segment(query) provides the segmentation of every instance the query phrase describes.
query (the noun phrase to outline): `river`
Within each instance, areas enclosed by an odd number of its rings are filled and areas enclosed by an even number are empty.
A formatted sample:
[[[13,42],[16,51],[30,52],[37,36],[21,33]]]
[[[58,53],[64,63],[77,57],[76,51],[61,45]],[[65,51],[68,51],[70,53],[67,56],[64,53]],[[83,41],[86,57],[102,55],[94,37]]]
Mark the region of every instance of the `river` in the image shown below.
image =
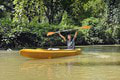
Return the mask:
[[[95,45],[97,46],[80,46],[78,47],[82,49],[82,54],[75,56],[66,57],[51,59],[34,59],[26,58],[20,55],[19,56],[19,51],[10,51],[0,50],[0,80],[120,80],[120,47],[119,45],[115,46],[99,46]]]

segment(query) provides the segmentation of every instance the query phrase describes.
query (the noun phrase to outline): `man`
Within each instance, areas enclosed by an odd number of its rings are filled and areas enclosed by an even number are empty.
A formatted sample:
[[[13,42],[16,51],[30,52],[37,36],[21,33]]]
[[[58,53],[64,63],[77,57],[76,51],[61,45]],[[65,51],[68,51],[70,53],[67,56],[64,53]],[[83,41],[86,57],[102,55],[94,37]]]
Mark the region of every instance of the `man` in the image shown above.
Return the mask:
[[[67,49],[75,49],[75,40],[77,36],[78,32],[76,31],[74,36],[72,40],[71,38],[71,34],[68,34],[67,38],[68,40],[66,40],[66,39],[60,32],[58,33],[61,38],[64,38],[62,39],[66,42],[67,41]]]

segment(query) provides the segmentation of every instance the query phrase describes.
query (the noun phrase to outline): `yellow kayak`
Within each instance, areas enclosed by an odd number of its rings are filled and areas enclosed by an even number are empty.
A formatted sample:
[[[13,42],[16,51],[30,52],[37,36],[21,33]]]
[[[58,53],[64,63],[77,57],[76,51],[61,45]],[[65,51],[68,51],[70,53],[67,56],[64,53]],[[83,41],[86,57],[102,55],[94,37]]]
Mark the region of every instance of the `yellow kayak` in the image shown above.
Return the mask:
[[[72,56],[77,55],[81,53],[81,49],[69,50],[71,49],[56,49],[52,50],[44,49],[22,49],[21,51],[20,49],[20,54],[25,57],[33,58],[42,59],[48,59],[55,58],[68,56]]]

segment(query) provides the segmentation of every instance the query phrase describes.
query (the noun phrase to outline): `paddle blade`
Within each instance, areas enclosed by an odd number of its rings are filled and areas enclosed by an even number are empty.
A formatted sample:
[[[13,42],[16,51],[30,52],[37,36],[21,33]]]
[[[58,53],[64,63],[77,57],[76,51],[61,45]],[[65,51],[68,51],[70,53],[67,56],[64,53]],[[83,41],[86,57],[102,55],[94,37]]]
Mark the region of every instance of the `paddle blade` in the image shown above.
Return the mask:
[[[85,26],[81,27],[81,29],[90,29],[92,27],[88,26]]]
[[[55,34],[55,32],[48,32],[47,35],[48,36]]]

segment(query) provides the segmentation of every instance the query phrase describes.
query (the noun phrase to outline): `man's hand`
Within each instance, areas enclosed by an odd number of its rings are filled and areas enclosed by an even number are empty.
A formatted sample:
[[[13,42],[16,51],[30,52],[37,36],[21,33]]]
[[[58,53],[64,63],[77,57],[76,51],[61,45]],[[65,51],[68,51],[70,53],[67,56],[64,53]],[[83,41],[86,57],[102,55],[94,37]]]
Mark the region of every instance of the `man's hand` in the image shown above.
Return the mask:
[[[76,31],[74,37],[74,41],[76,39],[78,32],[79,31]]]
[[[58,33],[61,38],[63,38],[64,41],[66,41],[66,39],[59,31]]]
[[[78,33],[78,31],[76,31],[75,34],[76,36]]]
[[[58,34],[61,35],[60,31],[59,30]]]

